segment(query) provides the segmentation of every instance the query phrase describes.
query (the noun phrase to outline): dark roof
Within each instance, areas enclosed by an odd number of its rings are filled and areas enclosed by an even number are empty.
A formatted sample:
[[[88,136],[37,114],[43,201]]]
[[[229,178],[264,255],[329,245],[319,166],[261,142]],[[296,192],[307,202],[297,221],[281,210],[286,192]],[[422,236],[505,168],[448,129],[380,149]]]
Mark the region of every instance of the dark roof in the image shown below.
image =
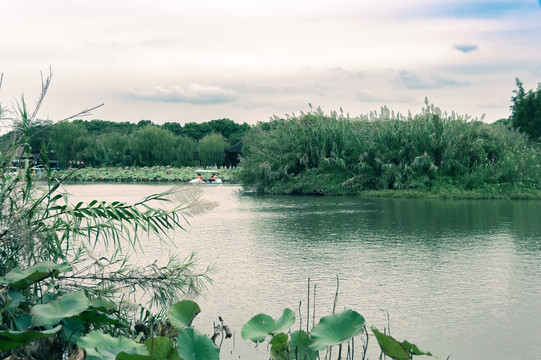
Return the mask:
[[[225,152],[228,153],[241,153],[243,144],[242,140],[237,143],[236,144],[224,149]]]

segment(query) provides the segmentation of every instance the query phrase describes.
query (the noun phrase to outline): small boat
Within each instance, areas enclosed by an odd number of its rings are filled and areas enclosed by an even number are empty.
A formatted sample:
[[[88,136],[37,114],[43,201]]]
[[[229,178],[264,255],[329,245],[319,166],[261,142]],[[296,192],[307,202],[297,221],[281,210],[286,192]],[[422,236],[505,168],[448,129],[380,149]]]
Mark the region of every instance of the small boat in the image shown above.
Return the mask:
[[[202,170],[199,169],[195,170],[196,175],[197,173],[198,178],[190,180],[189,183],[195,184],[199,183],[204,184],[223,184],[222,180],[221,179],[217,177],[218,173],[218,171],[214,170]],[[203,177],[202,174],[212,174],[206,178]],[[211,179],[214,175],[215,179]]]

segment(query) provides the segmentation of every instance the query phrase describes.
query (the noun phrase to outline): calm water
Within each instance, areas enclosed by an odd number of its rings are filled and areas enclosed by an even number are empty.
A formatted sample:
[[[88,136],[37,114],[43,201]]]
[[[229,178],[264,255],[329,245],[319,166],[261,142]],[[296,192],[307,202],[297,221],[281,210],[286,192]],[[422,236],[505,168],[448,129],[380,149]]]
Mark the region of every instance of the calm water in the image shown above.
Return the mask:
[[[217,207],[207,214],[191,218],[186,232],[175,233],[178,254],[187,255],[195,249],[200,267],[214,266],[213,283],[203,297],[196,299],[203,310],[194,323],[201,332],[212,334],[212,322],[220,315],[235,333],[235,339],[223,341],[221,359],[268,359],[267,346],[257,348],[240,337],[241,326],[257,313],[264,312],[276,318],[286,306],[297,312],[301,300],[304,325],[306,320],[307,278],[316,286],[316,318],[331,314],[338,275],[339,281],[338,310],[350,308],[362,314],[369,324],[381,329],[388,324],[385,311],[389,312],[392,335],[399,340],[406,339],[444,359],[449,355],[454,359],[541,359],[541,201],[463,201],[368,199],[349,197],[299,197],[242,195],[236,186],[198,185],[204,192],[204,198],[219,203]],[[75,201],[106,200],[136,201],[147,195],[167,189],[167,185],[74,185],[66,186]],[[167,252],[155,239],[148,239],[141,259],[151,263]],[[369,345],[369,359],[378,359],[376,340],[371,337]]]

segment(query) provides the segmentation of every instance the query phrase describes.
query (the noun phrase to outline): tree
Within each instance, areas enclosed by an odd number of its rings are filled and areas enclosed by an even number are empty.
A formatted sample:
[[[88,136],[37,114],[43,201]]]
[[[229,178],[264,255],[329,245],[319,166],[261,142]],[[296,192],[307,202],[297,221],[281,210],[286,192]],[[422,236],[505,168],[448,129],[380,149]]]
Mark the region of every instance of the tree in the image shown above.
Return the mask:
[[[162,128],[169,131],[178,136],[181,135],[182,131],[182,127],[179,123],[173,122],[167,122],[162,125]]]
[[[80,157],[85,148],[88,143],[87,138],[88,132],[85,127],[81,124],[64,121],[54,125],[51,130],[51,137],[50,141],[51,145],[51,150],[55,151],[58,159],[64,167],[69,166],[70,161],[75,161],[80,160]]]
[[[194,165],[194,154],[197,150],[198,144],[194,139],[186,136],[181,136],[177,138],[177,150],[176,154],[177,158],[174,165],[181,166],[190,166]]]
[[[529,135],[533,139],[538,141],[541,137],[541,82],[538,86],[536,91],[530,90],[527,92],[524,91],[523,85],[518,78],[516,80],[517,90],[514,90],[515,95],[511,99],[512,103],[511,108],[511,120],[512,126]]]
[[[131,165],[128,153],[128,149],[129,139],[128,135],[113,132],[111,133],[106,133],[99,135],[96,139],[94,147],[91,149],[91,160],[88,161],[94,166],[122,166]]]
[[[171,132],[156,126],[150,125],[145,126],[145,127],[138,129],[131,134],[129,147],[131,155],[135,161],[135,165],[142,166],[171,165],[176,157],[176,141],[175,137]]]
[[[224,158],[224,148],[228,145],[226,139],[220,134],[213,133],[204,137],[199,144],[199,153],[200,159],[203,165],[208,166],[222,165]]]
[[[182,128],[181,136],[182,135],[191,137],[194,139],[198,141],[202,139],[205,136],[211,133],[213,131],[212,130],[208,123],[203,123],[201,124],[193,122],[187,122]]]

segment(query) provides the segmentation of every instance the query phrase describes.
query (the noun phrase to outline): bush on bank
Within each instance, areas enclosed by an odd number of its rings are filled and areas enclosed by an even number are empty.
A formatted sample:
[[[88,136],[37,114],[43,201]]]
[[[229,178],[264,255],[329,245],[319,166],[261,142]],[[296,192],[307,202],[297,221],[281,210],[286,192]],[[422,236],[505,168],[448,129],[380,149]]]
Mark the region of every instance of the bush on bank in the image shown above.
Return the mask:
[[[424,196],[480,198],[500,198],[511,197],[520,198],[541,197],[541,150],[539,144],[530,141],[527,136],[502,124],[488,124],[461,116],[444,114],[437,108],[428,105],[420,114],[406,117],[392,114],[385,107],[381,113],[352,118],[334,112],[327,116],[319,109],[314,112],[258,124],[245,136],[245,157],[239,177],[243,185],[262,193],[289,194],[371,194],[409,196],[420,193]]]

